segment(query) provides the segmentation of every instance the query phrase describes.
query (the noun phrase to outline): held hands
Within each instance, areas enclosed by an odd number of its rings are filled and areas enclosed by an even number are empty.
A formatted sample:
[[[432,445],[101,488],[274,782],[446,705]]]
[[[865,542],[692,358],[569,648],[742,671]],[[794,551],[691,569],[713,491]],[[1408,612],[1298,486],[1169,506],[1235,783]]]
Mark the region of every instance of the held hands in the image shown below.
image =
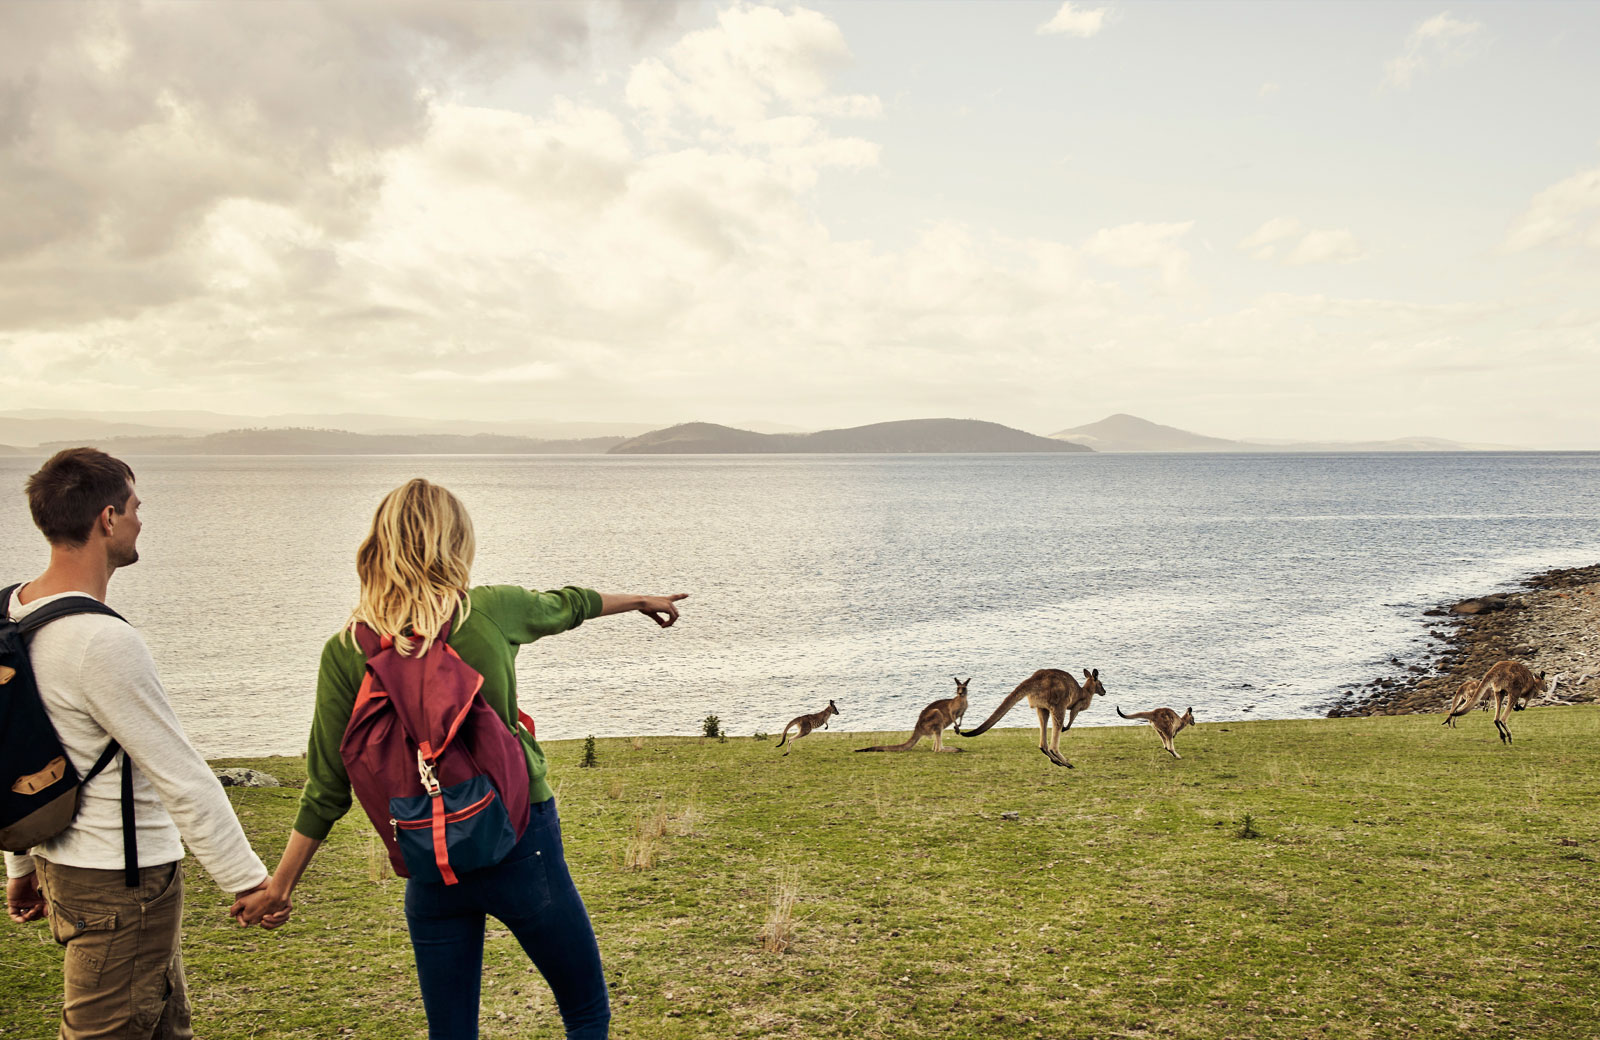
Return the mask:
[[[241,927],[259,924],[266,930],[272,930],[287,922],[292,910],[292,902],[287,893],[276,893],[269,878],[253,889],[237,894],[236,901],[228,912],[230,917],[235,918]]]
[[[688,597],[687,592],[662,596],[642,596],[643,603],[638,610],[656,622],[662,628],[670,627],[680,616],[675,604]]]
[[[9,879],[7,885],[7,914],[12,921],[19,924],[44,918],[48,912],[47,903],[38,889],[37,873],[31,873],[23,876]]]

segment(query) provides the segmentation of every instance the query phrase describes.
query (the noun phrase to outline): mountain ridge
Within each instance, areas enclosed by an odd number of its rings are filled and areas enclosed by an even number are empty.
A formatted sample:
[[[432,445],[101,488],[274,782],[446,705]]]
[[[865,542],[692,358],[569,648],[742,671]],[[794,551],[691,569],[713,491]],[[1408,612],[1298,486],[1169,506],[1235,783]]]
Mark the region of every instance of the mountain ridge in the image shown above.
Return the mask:
[[[940,418],[895,421],[802,434],[763,434],[710,423],[686,423],[640,435],[610,449],[610,454],[772,454],[875,453],[916,454],[1093,451],[1087,447],[1040,436],[1000,424],[981,420]]]
[[[1245,441],[1213,437],[1159,424],[1125,413],[1115,413],[1097,422],[1059,431],[1049,437],[1087,445],[1098,451],[1110,453],[1150,452],[1176,452],[1299,453],[1308,452],[1412,452],[1518,450],[1508,446],[1468,444],[1432,437],[1414,437],[1375,441]]]

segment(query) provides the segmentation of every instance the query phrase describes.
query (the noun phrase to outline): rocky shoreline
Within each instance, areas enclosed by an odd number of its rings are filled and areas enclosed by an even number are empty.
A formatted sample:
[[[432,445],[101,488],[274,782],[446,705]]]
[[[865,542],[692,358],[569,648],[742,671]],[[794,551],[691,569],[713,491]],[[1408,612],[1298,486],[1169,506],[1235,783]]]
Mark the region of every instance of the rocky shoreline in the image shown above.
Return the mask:
[[[1401,674],[1380,678],[1348,692],[1327,712],[1328,717],[1345,717],[1444,712],[1462,680],[1480,678],[1494,663],[1506,659],[1521,661],[1535,671],[1561,677],[1554,694],[1533,704],[1600,702],[1600,565],[1543,572],[1524,580],[1518,589],[1476,597],[1428,610],[1424,615],[1437,621],[1431,633],[1442,642],[1442,651],[1431,666],[1394,664]]]

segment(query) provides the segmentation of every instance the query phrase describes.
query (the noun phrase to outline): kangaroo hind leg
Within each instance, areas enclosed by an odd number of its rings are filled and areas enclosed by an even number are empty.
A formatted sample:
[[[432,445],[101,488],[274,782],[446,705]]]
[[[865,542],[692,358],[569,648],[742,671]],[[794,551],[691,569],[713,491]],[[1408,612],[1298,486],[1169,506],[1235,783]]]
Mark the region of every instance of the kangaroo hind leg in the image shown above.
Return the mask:
[[[1059,750],[1060,741],[1063,730],[1063,713],[1059,711],[1051,711],[1052,724],[1051,745],[1048,754],[1052,761],[1061,766],[1068,768],[1073,768],[1072,764],[1062,756]]]

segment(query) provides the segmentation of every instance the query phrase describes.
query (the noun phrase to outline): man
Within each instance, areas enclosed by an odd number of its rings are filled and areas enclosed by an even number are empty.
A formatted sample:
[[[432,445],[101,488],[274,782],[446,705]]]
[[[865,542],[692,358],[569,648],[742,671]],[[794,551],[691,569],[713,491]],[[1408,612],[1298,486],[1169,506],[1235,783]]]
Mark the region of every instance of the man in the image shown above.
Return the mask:
[[[6,854],[8,916],[18,924],[49,915],[51,934],[66,950],[60,1038],[192,1038],[180,947],[183,902],[181,864],[185,843],[221,887],[248,901],[265,897],[267,871],[250,847],[223,789],[180,728],[143,639],[129,624],[111,615],[81,614],[54,620],[35,633],[29,652],[40,697],[61,742],[81,777],[114,739],[124,751],[80,789],[79,814],[65,831],[23,855]],[[5,606],[15,620],[63,596],[86,595],[104,602],[112,573],[138,560],[139,504],[130,467],[93,448],[74,448],[54,455],[25,483],[31,514],[50,545],[49,565],[40,576],[20,587]],[[131,759],[137,874],[125,873],[121,773]]]

